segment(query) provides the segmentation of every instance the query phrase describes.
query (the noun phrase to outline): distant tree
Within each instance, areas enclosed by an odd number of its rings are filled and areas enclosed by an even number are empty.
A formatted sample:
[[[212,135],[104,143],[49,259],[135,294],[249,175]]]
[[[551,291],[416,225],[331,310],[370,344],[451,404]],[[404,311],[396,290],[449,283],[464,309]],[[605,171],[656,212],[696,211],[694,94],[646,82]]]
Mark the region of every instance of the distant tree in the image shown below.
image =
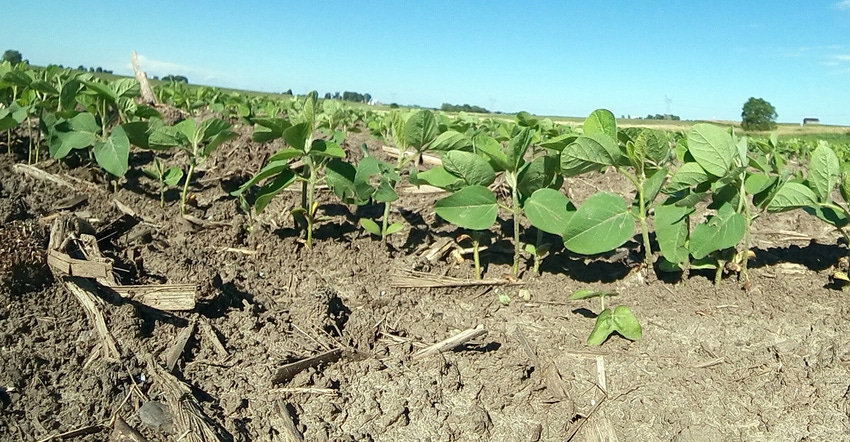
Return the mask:
[[[288,90],[284,92],[284,95],[288,95],[292,96],[293,94],[293,93],[292,89],[288,89]]]
[[[86,71],[86,68],[83,66],[81,65],[77,67],[77,70],[82,71]]]
[[[100,73],[104,72],[102,71],[104,70],[100,67],[97,67],[95,70],[95,72]]]
[[[388,108],[395,109],[399,108],[399,105],[396,103],[392,103],[388,106],[390,107]]]
[[[651,120],[671,120],[676,121],[680,120],[680,117],[676,115],[668,114],[656,114],[654,115],[650,114],[646,117],[644,118]]]
[[[0,61],[7,61],[14,65],[21,63],[23,60],[22,54],[19,51],[10,49],[5,51]]]
[[[187,77],[180,75],[167,75],[163,77],[162,76],[162,81],[172,82],[177,83],[187,83],[188,85],[188,81]]]
[[[489,113],[491,112],[482,107],[473,105],[466,104],[460,105],[456,105],[448,103],[443,103],[440,110],[447,112],[460,112],[460,111],[476,113]]]
[[[761,98],[757,98],[751,97],[743,106],[742,115],[742,128],[745,130],[766,131],[776,128],[776,119],[778,115],[773,105]]]
[[[372,97],[369,93],[365,93],[364,95],[363,93],[363,102],[367,103],[371,103],[372,99]]]
[[[328,99],[326,100],[332,99],[332,94],[329,92],[328,92],[324,94],[324,99]]]

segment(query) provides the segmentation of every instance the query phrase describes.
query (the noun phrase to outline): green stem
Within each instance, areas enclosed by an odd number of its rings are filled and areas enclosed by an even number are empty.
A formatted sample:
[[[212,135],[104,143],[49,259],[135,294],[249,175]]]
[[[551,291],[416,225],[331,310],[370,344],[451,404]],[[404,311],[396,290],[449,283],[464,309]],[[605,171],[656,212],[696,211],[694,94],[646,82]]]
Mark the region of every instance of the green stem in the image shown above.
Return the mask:
[[[542,259],[540,252],[540,249],[542,245],[543,237],[543,232],[539,229],[537,229],[537,233],[535,249],[534,258],[534,265],[533,270],[536,276],[540,274],[539,270],[539,266]]]
[[[475,274],[477,280],[481,280],[482,276],[479,255],[479,251],[480,237],[481,233],[476,231],[472,233],[473,250],[473,254],[475,267]]]
[[[722,260],[718,260],[717,262],[717,266],[715,274],[714,283],[715,287],[719,285],[722,279],[722,275],[724,267],[726,262]]]
[[[316,168],[309,157],[305,157],[305,165],[310,169],[310,173],[308,186],[307,205],[308,203],[306,216],[307,222],[307,247],[312,248],[314,217],[313,207],[315,198],[315,189],[317,178]]]
[[[186,204],[189,185],[194,171],[195,165],[195,161],[194,156],[190,161],[189,168],[186,177],[182,192],[181,201],[181,214],[186,214]]]
[[[519,241],[520,237],[520,213],[518,193],[516,186],[511,186],[512,198],[513,231],[514,243],[514,255],[512,273],[514,276],[518,276],[520,253],[520,245]]]
[[[625,176],[632,182],[636,189],[639,203],[639,213],[636,215],[640,225],[643,245],[644,249],[644,262],[647,272],[651,271],[653,267],[653,254],[649,237],[649,230],[647,222],[647,204],[642,183],[645,179],[642,175],[640,178],[626,172],[618,167],[618,171]]]
[[[751,228],[753,219],[751,215],[751,209],[748,201],[744,184],[744,180],[741,180],[740,190],[739,205],[743,203],[743,209],[746,222],[744,238],[744,252],[741,265],[741,274],[745,282],[749,282],[748,269],[749,252],[751,245]]]

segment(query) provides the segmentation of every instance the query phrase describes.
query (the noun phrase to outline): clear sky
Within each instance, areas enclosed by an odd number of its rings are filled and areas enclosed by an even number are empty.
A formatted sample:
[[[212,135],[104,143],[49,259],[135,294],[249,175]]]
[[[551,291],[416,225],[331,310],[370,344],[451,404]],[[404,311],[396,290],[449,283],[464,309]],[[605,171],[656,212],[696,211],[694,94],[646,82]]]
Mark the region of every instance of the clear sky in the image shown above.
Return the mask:
[[[850,0],[772,1],[495,1],[232,1],[89,1],[0,0],[5,25],[0,28],[0,50],[17,49],[32,63],[94,66],[130,74],[130,51],[137,50],[149,75],[185,74],[192,83],[274,92],[291,89],[296,93],[350,91],[368,93],[381,102],[439,107],[443,103],[470,104],[505,112],[527,111],[540,115],[585,116],[597,108],[608,108],[618,116],[672,113],[686,119],[740,120],[741,106],[751,96],[764,98],[776,107],[780,122],[801,122],[804,117],[819,117],[824,124],[850,125]]]

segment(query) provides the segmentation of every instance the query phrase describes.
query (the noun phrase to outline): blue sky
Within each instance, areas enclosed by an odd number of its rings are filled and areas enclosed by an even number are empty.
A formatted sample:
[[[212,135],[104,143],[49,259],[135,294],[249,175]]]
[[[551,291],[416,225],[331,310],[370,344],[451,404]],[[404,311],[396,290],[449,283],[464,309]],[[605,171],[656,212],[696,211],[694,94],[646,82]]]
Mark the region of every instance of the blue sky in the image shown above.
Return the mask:
[[[0,26],[0,49],[17,49],[35,65],[98,66],[128,74],[130,53],[136,50],[148,75],[185,74],[192,83],[266,91],[367,92],[380,101],[438,107],[443,103],[472,104],[506,112],[527,111],[540,115],[584,116],[603,106],[620,115],[644,116],[669,111],[685,119],[739,119],[743,103],[751,96],[764,98],[776,106],[780,122],[799,122],[805,117],[819,117],[824,124],[850,125],[850,0],[791,2],[763,1],[644,1],[640,2],[496,1],[252,1],[52,1],[0,2],[5,16],[15,15],[18,26]]]

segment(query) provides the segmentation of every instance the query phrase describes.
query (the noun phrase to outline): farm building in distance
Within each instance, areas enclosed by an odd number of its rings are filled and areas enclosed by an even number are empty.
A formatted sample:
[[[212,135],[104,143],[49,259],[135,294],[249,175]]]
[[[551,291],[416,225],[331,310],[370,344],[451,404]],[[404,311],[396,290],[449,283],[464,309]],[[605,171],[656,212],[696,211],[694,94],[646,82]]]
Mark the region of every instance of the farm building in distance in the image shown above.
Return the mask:
[[[818,118],[804,118],[802,125],[815,125],[820,124],[820,122]]]

